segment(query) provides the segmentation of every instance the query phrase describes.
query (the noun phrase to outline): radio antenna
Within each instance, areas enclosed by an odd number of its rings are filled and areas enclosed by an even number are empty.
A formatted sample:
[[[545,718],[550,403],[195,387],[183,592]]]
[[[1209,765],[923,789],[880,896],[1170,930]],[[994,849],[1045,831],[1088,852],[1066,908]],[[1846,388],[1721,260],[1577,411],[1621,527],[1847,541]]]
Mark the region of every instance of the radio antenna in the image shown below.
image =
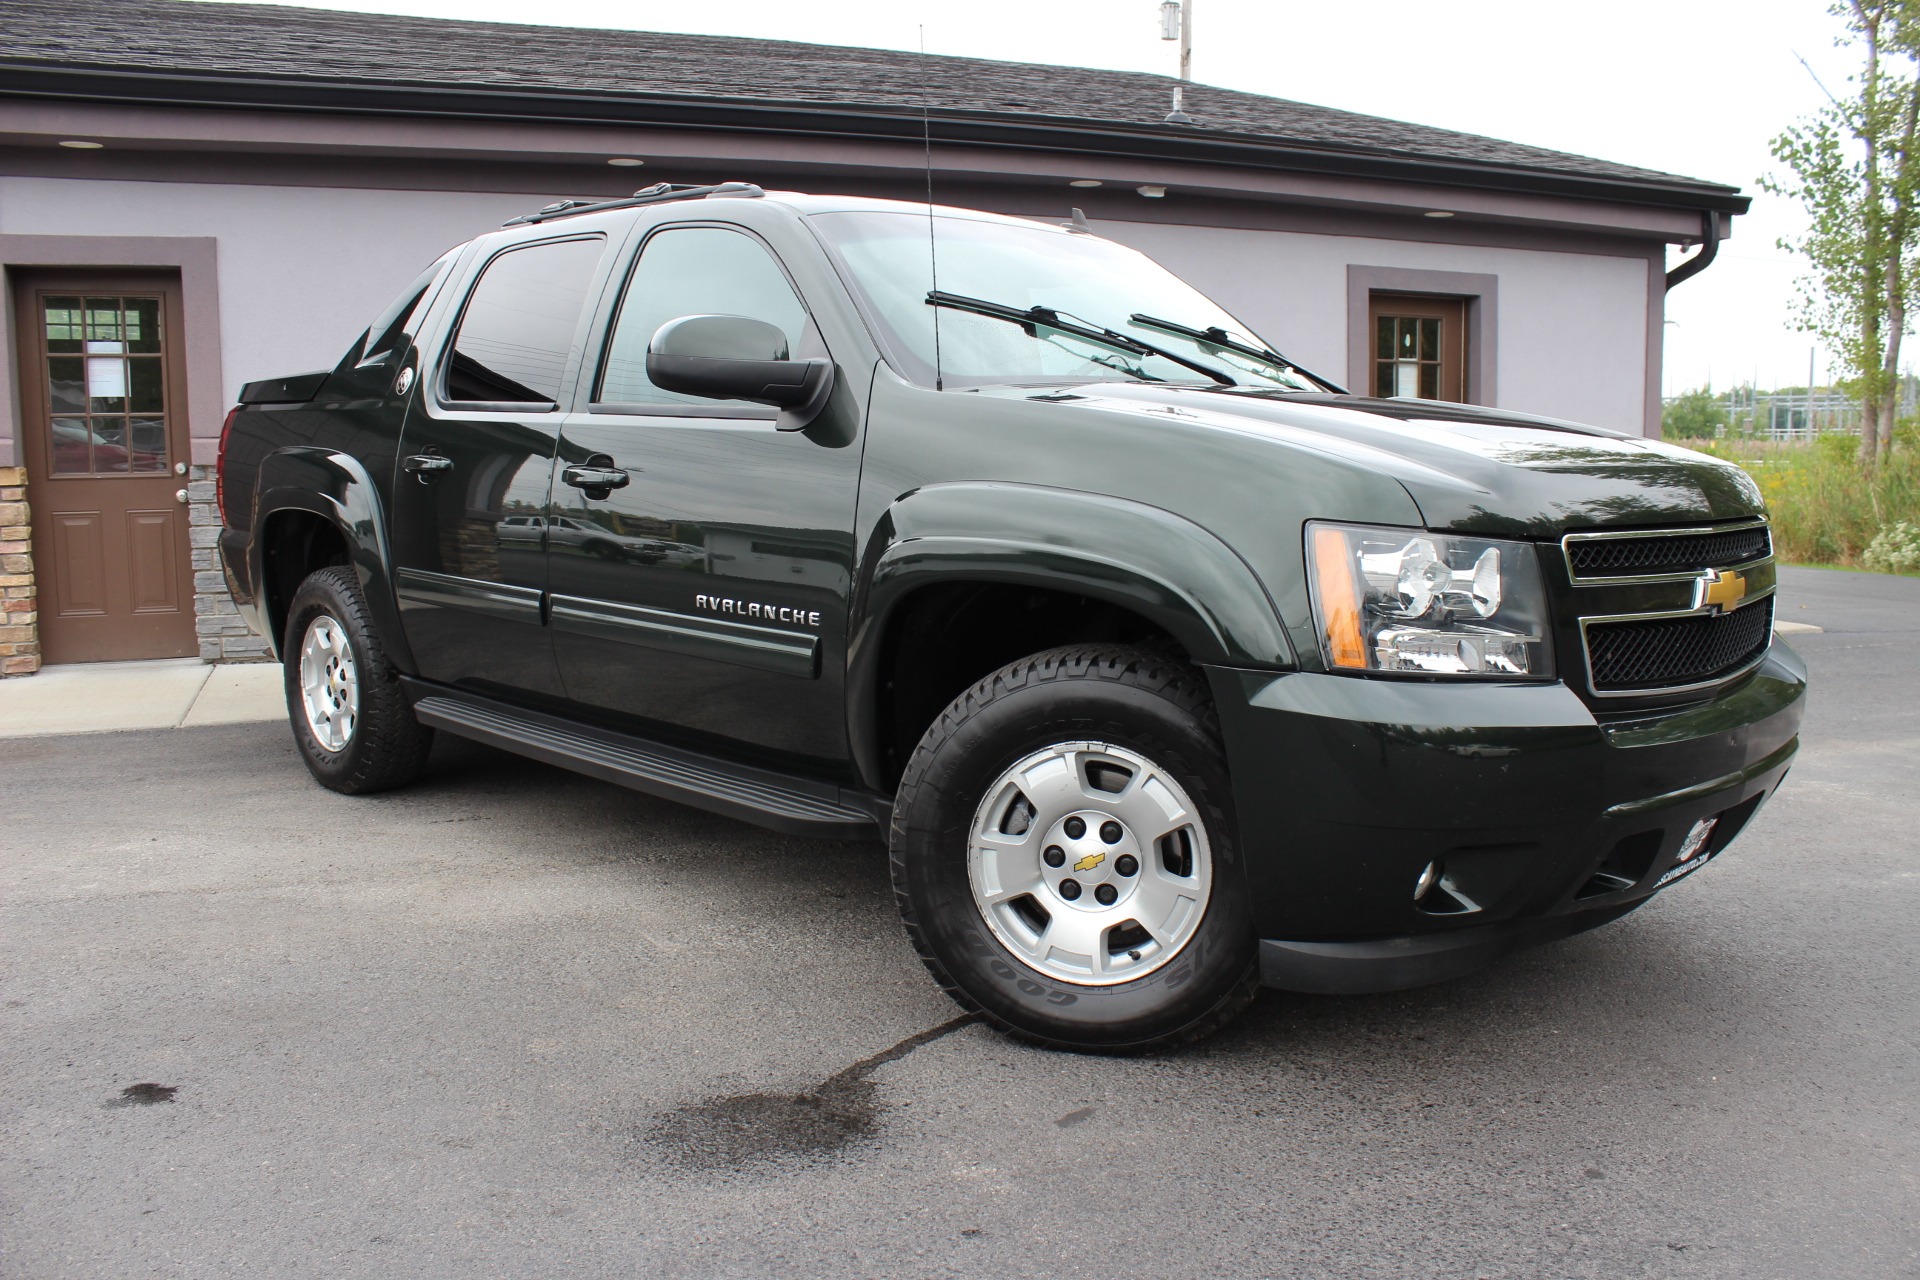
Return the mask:
[[[933,293],[938,293],[936,232],[935,228],[933,172],[931,150],[930,108],[928,99],[923,93],[923,138],[929,243],[930,279]],[[934,363],[936,391],[943,391],[942,357],[940,329],[941,307],[935,306],[933,312]],[[926,52],[924,24],[918,24],[920,51],[924,58]]]

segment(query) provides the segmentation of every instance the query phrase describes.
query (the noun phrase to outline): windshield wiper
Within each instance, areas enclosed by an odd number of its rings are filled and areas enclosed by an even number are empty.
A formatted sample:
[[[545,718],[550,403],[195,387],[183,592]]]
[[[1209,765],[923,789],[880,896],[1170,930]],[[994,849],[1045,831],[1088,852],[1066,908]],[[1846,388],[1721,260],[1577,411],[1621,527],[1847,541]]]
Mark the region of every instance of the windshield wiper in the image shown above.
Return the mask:
[[[1346,395],[1345,389],[1269,348],[1253,346],[1233,339],[1225,330],[1217,326],[1202,330],[1140,313],[1129,316],[1133,323],[1167,332],[1280,367],[1303,375],[1329,389]]]
[[[1052,308],[1037,305],[1023,309],[935,289],[926,295],[927,305],[953,308],[1007,321],[1026,327],[1032,337],[1033,326],[1042,326],[1114,348],[1132,355],[1154,355],[1201,374],[1220,385],[1231,386],[1238,385],[1235,379],[1221,371],[1112,329],[1078,321]]]

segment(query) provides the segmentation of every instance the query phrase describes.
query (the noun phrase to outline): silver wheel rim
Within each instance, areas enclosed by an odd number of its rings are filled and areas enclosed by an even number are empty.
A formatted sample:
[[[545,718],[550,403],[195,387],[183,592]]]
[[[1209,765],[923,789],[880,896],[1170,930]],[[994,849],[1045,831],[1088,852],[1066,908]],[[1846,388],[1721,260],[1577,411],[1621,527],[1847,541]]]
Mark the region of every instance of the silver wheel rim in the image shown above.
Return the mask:
[[[304,636],[299,657],[299,675],[304,712],[313,737],[326,751],[338,753],[348,747],[356,727],[359,707],[357,668],[346,633],[339,621],[324,614],[312,619]]]
[[[1142,978],[1170,962],[1191,941],[1206,913],[1211,887],[1211,850],[1205,826],[1184,788],[1165,770],[1136,752],[1109,744],[1070,741],[1036,751],[1011,766],[989,787],[970,829],[969,878],[976,905],[993,935],[1028,967],[1050,979],[1082,985],[1110,985]]]

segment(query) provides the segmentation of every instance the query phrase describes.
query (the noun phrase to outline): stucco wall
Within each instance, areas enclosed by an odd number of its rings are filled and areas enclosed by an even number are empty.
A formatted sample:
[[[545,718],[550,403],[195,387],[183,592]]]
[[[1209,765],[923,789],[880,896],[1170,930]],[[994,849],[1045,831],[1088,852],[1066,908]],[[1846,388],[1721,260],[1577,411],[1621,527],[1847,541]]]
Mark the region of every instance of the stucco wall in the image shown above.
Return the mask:
[[[243,381],[330,365],[399,287],[439,252],[539,203],[526,195],[12,177],[0,179],[0,233],[212,237],[218,240],[222,405],[230,404]],[[1101,220],[1098,231],[1147,252],[1199,286],[1302,362],[1340,381],[1348,370],[1347,267],[1352,264],[1498,275],[1496,404],[1639,433],[1645,420],[1649,272],[1644,258],[1258,230]],[[218,423],[194,423],[197,437],[217,429]]]
[[[1348,370],[1347,266],[1357,265],[1496,275],[1498,286],[1496,405],[1503,408],[1574,420],[1639,434],[1645,419],[1649,272],[1645,258],[1308,234],[1105,221],[1094,224],[1098,232],[1149,254],[1219,301],[1287,354],[1339,382]]]
[[[17,177],[0,179],[0,234],[214,237],[218,240],[222,413],[245,381],[331,366],[354,338],[419,270],[448,248],[538,204],[523,195],[506,195],[146,182],[80,181]],[[195,423],[194,435],[208,435],[207,424]]]

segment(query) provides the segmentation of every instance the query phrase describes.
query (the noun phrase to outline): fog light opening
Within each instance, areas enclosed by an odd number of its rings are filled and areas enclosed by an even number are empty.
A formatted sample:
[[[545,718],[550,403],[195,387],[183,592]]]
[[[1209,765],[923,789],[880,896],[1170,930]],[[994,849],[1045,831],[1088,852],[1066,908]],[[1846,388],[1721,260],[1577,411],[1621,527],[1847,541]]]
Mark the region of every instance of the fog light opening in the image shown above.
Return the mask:
[[[1468,914],[1480,911],[1482,906],[1462,890],[1439,860],[1426,864],[1417,879],[1414,896],[1416,908],[1427,914],[1442,915]]]

